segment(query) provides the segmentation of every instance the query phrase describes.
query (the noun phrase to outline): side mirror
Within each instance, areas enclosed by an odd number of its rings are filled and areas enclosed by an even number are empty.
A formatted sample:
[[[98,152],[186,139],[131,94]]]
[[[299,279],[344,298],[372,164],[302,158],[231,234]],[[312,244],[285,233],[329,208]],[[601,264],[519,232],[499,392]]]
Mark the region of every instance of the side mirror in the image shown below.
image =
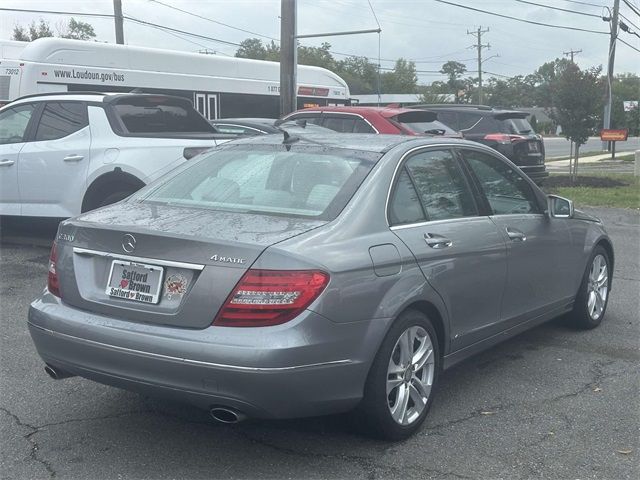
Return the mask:
[[[573,218],[574,214],[574,206],[572,201],[563,197],[558,196],[554,195],[547,195],[547,207],[548,215],[552,218]]]

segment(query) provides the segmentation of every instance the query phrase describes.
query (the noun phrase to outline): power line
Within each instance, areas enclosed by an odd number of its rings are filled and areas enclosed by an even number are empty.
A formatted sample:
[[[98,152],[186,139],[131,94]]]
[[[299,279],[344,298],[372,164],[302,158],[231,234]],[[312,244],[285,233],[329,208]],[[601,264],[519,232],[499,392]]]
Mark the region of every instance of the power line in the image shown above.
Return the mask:
[[[480,9],[444,0],[433,0],[437,2],[445,4],[482,13],[530,24],[555,28],[564,29],[575,31],[580,31],[590,33],[609,35],[608,32],[599,31],[568,26],[549,24],[520,18]]]
[[[587,2],[585,2],[574,0],[562,0],[569,3],[579,4],[582,5],[595,7],[599,8],[603,8],[604,6],[605,5],[600,5]]]
[[[277,38],[255,32],[238,27],[206,17],[168,4],[162,2],[157,0],[149,0],[150,2],[159,4],[166,7],[198,18],[242,32],[247,33],[279,42]]]
[[[638,52],[640,52],[640,49],[639,49],[623,40],[618,37],[617,40],[631,48]]]
[[[114,14],[83,13],[64,11],[36,10],[34,9],[26,9],[8,8],[0,7],[0,11],[24,12],[25,13],[41,13],[59,15],[66,15],[82,17],[114,18]]]
[[[624,3],[635,13],[640,16],[640,9],[634,5],[632,4],[627,0],[623,0]]]
[[[600,19],[602,16],[594,14],[591,13],[581,12],[573,10],[542,4],[537,3],[525,0],[514,0],[517,2],[536,6],[550,9],[555,10],[571,13],[579,15],[594,17]]]
[[[623,14],[619,13],[619,16],[626,20],[628,24],[629,24],[637,30],[640,30],[640,28],[636,25],[630,20],[625,16]]]
[[[156,27],[167,31],[171,31],[176,33],[180,33],[185,35],[203,39],[227,45],[231,45],[239,47],[241,45],[237,43],[219,39],[181,30],[150,22],[145,21],[129,16],[123,17],[128,20],[139,24]]]

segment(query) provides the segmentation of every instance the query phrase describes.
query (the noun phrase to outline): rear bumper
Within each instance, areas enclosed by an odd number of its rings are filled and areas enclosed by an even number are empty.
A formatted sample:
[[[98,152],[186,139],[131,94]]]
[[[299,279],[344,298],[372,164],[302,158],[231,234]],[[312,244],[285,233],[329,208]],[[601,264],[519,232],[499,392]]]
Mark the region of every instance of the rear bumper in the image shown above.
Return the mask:
[[[528,166],[519,166],[520,169],[532,180],[537,183],[538,183],[545,179],[549,176],[549,172],[546,170],[546,166],[544,165]]]
[[[190,330],[120,321],[71,308],[52,295],[47,293],[30,306],[28,327],[37,350],[45,362],[68,372],[102,383],[146,394],[162,396],[191,403],[202,408],[217,406],[231,407],[257,418],[287,418],[334,413],[347,410],[355,406],[361,398],[367,373],[388,322],[383,320],[348,324],[334,323],[312,312],[306,312],[289,324],[263,329],[263,334],[255,335],[254,329],[212,327],[202,330]],[[254,339],[250,345],[245,337]]]

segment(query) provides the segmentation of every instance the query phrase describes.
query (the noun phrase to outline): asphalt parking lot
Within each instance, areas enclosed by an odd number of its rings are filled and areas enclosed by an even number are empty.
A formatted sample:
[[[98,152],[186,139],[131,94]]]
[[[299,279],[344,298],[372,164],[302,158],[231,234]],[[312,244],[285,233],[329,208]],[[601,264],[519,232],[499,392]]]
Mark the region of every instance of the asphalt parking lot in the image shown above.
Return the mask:
[[[15,479],[78,478],[82,479],[263,478],[421,478],[570,478],[627,479],[640,478],[639,458],[640,392],[639,366],[640,354],[640,213],[616,209],[588,209],[605,220],[616,249],[616,270],[606,319],[599,329],[578,333],[557,320],[530,331],[462,363],[444,374],[439,392],[426,423],[418,435],[402,443],[384,443],[367,439],[351,431],[347,415],[289,421],[251,421],[231,427],[211,422],[206,413],[190,407],[141,396],[77,378],[53,381],[45,374],[26,329],[27,306],[46,284],[49,227],[42,226],[29,238],[32,227],[24,224],[12,232],[4,225],[0,275],[0,477]]]

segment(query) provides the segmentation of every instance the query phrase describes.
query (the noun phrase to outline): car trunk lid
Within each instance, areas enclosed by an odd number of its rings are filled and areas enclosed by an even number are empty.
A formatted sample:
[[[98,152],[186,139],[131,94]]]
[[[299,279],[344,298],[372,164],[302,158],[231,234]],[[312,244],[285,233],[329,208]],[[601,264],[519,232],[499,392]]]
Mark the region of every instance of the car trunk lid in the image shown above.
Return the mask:
[[[62,297],[65,302],[80,309],[132,321],[164,324],[189,328],[207,328],[233,288],[247,270],[267,247],[327,223],[322,221],[147,204],[123,203],[88,213],[62,224],[58,236],[58,267]]]

